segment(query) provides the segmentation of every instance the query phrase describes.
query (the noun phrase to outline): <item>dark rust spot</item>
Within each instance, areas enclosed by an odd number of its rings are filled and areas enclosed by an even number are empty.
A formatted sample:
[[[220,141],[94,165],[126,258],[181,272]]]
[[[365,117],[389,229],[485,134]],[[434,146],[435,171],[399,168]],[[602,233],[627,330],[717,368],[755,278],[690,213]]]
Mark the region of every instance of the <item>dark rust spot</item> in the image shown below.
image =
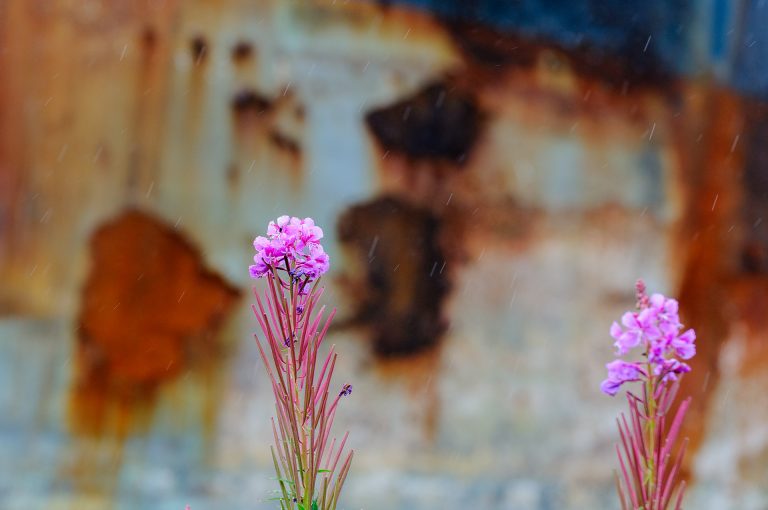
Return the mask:
[[[739,138],[743,138],[745,156],[743,177],[744,199],[743,197],[744,246],[742,253],[742,267],[745,272],[768,274],[768,143],[768,103],[752,100],[746,104],[746,128]],[[732,143],[735,150],[740,140],[734,139]]]
[[[228,167],[226,173],[227,182],[230,189],[233,190],[237,189],[240,182],[240,171],[238,165],[235,163],[231,163]]]
[[[195,64],[201,63],[205,58],[207,54],[208,50],[208,45],[205,38],[201,35],[197,35],[192,38],[190,43],[190,47]]]
[[[454,39],[468,62],[493,73],[503,72],[510,68],[528,69],[538,64],[541,54],[552,52],[562,56],[566,62],[578,75],[591,78],[609,85],[616,91],[627,93],[634,88],[671,89],[676,82],[673,71],[660,59],[654,46],[646,47],[647,33],[634,33],[627,36],[625,45],[612,49],[584,42],[576,47],[567,47],[551,40],[498,31],[485,25],[451,21],[447,23]],[[482,72],[480,79],[488,79]]]
[[[269,99],[262,95],[251,89],[245,89],[236,93],[231,102],[232,107],[236,114],[241,115],[259,116],[271,109],[272,103]]]
[[[143,46],[147,52],[151,52],[156,48],[157,42],[157,34],[155,30],[151,26],[147,26],[142,30],[141,37],[141,41]]]
[[[220,358],[221,348],[216,333],[238,297],[240,292],[203,265],[199,251],[173,228],[142,212],[129,211],[97,230],[91,240],[91,269],[84,288],[79,319],[77,353],[78,375],[72,399],[74,427],[80,432],[98,433],[115,410],[129,416],[134,410],[148,406],[161,385],[204,363]]]
[[[340,219],[338,227],[339,239],[354,261],[353,267],[360,267],[359,274],[348,275],[349,288],[357,304],[354,321],[370,327],[374,351],[381,356],[409,355],[433,346],[439,341],[447,326],[441,308],[450,288],[445,257],[439,243],[440,220],[428,210],[392,197],[384,197],[348,209]]]
[[[276,147],[289,153],[294,156],[301,156],[301,147],[299,142],[276,130],[272,130],[269,134],[270,140]]]
[[[233,48],[231,54],[233,62],[240,64],[249,61],[253,56],[253,46],[249,42],[241,40],[237,42]]]
[[[459,48],[463,51],[466,58],[481,65],[500,68],[504,66],[529,67],[533,66],[537,60],[537,53],[532,43],[528,40],[513,34],[506,34],[495,31],[488,27],[481,25],[453,22],[448,24],[451,33]]]
[[[428,86],[414,95],[387,107],[369,112],[366,116],[367,125],[384,151],[398,152],[415,159],[439,159],[462,163],[466,160],[477,139],[483,123],[483,116],[476,104],[475,99],[467,93],[440,83]]]

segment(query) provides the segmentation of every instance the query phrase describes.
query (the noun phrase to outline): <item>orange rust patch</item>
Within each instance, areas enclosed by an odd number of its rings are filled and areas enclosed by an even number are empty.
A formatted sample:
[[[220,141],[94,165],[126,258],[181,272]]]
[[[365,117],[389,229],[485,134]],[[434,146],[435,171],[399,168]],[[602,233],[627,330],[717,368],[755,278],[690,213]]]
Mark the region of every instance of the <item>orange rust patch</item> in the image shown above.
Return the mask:
[[[98,432],[106,420],[116,417],[112,403],[118,403],[117,418],[119,424],[130,423],[130,411],[147,405],[160,386],[200,363],[215,360],[222,350],[214,335],[239,295],[239,291],[203,266],[199,252],[176,231],[143,212],[130,211],[99,229],[91,239],[92,267],[84,289],[78,334],[78,379],[74,390],[72,416],[76,430]]]
[[[744,157],[741,148],[733,144],[734,139],[742,132],[744,123],[743,104],[733,94],[719,90],[706,91],[703,103],[704,113],[701,121],[707,128],[701,137],[696,136],[700,149],[685,141],[680,144],[686,154],[699,154],[696,161],[681,153],[686,169],[691,199],[687,225],[682,244],[687,251],[687,260],[679,295],[684,322],[697,331],[697,355],[690,361],[693,371],[684,377],[680,392],[683,396],[692,395],[693,401],[684,425],[683,435],[691,438],[684,473],[690,473],[691,463],[704,437],[704,425],[710,403],[709,395],[719,379],[718,365],[720,350],[728,334],[730,315],[734,305],[727,289],[737,270],[739,243],[730,233],[739,221],[742,190],[740,180]]]

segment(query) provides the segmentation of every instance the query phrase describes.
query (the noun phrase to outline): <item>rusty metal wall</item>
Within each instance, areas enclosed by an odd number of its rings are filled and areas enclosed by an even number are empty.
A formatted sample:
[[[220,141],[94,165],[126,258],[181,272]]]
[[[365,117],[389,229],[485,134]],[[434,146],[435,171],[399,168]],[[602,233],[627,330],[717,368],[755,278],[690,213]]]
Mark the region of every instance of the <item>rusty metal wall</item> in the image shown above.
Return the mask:
[[[459,2],[122,1],[0,1],[0,507],[9,509],[108,508],[271,508],[272,475],[268,455],[271,396],[251,337],[256,325],[249,314],[251,240],[279,213],[313,216],[324,227],[333,264],[325,300],[340,312],[331,336],[341,355],[338,375],[356,388],[337,419],[357,450],[343,508],[613,509],[614,417],[622,406],[597,390],[612,351],[606,325],[633,303],[632,281],[642,275],[652,288],[680,296],[685,322],[698,330],[699,353],[683,390],[696,398],[688,423],[690,508],[756,510],[768,508],[768,389],[765,308],[768,304],[768,160],[762,39],[756,23],[767,15],[761,1],[677,3],[594,19],[595,2],[544,10],[537,2],[478,2],[476,9],[458,10]]]

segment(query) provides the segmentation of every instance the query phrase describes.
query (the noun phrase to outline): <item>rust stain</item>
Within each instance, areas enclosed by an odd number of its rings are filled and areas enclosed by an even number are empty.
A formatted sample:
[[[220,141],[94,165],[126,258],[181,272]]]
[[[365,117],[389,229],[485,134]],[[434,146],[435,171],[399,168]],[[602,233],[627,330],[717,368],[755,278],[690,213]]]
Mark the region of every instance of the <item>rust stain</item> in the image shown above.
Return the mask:
[[[681,394],[694,396],[682,433],[691,439],[684,473],[689,476],[692,462],[704,436],[706,415],[711,403],[709,396],[720,378],[718,365],[720,350],[728,335],[734,303],[727,287],[738,269],[739,242],[731,233],[735,224],[739,223],[742,190],[739,176],[743,167],[744,154],[740,147],[733,147],[733,140],[744,128],[743,105],[737,97],[727,91],[712,89],[703,93],[701,103],[703,114],[700,120],[706,128],[701,138],[695,136],[696,141],[682,139],[679,145],[689,187],[690,208],[687,214],[687,226],[682,237],[681,248],[688,251],[679,294],[684,323],[697,330],[697,355],[691,360],[692,372],[682,379]],[[686,154],[697,154],[698,160]],[[692,143],[702,147],[698,151]]]
[[[168,70],[172,59],[172,42],[167,36],[179,14],[177,5],[174,1],[158,9],[148,9],[142,18],[144,22],[138,31],[138,38],[140,53],[137,72],[138,76],[135,93],[135,112],[132,120],[133,138],[136,142],[130,154],[129,169],[129,185],[138,196],[143,197],[155,181],[164,141],[164,117],[161,113],[168,99],[170,86]]]
[[[390,384],[396,381],[404,385],[410,400],[417,408],[415,415],[421,426],[425,441],[431,442],[435,440],[440,424],[440,416],[443,403],[441,397],[438,384],[441,367],[441,349],[430,349],[411,354],[407,358],[399,357],[391,357],[379,358],[371,368],[379,379]]]
[[[207,41],[203,35],[199,34],[192,37],[190,41],[190,50],[192,54],[193,60],[196,65],[198,65],[203,62],[206,58],[207,54],[209,50]]]
[[[444,83],[435,83],[427,86],[412,96],[380,109],[369,112],[366,116],[367,124],[383,151],[398,152],[412,159],[447,160],[461,165],[466,161],[480,133],[483,122],[483,116],[471,94]]]
[[[243,89],[236,93],[233,97],[231,102],[231,106],[239,121],[253,120],[270,111],[273,105],[271,100],[252,89]]]
[[[241,177],[240,169],[236,163],[230,163],[226,171],[226,178],[228,186],[231,191],[236,191],[238,188],[240,183]]]
[[[533,69],[539,62],[543,53],[555,53],[583,79],[588,79],[604,85],[624,95],[643,90],[665,91],[676,88],[677,80],[671,70],[661,60],[652,47],[645,49],[642,43],[613,50],[585,43],[567,48],[553,41],[540,38],[527,37],[512,33],[500,32],[488,26],[461,22],[446,22],[447,27],[465,59],[482,69],[482,74],[486,77],[506,72],[510,69]]]
[[[442,308],[450,286],[446,256],[439,242],[440,220],[428,210],[393,197],[383,197],[348,209],[340,218],[338,226],[339,240],[349,251],[356,272],[347,276],[346,284],[357,305],[353,321],[370,327],[374,352],[381,356],[401,356],[416,353],[436,345],[447,327]]]
[[[298,141],[277,130],[272,130],[269,134],[269,139],[277,148],[286,152],[294,157],[300,157],[301,153],[301,147]]]
[[[254,53],[253,45],[249,42],[244,40],[239,40],[233,47],[231,52],[231,56],[234,63],[239,64],[243,64],[252,60]]]
[[[14,273],[14,266],[20,258],[18,242],[23,230],[22,215],[19,207],[21,198],[29,178],[26,174],[29,163],[29,156],[27,152],[28,140],[24,128],[24,101],[21,100],[29,86],[30,78],[24,64],[24,59],[31,35],[26,28],[29,23],[28,16],[21,2],[0,2],[0,69],[12,69],[16,72],[6,72],[0,82],[0,274],[10,289],[10,282]],[[14,299],[12,295],[6,295],[7,291],[0,291],[0,312],[11,309]]]
[[[746,115],[746,128],[744,133],[733,139],[732,145],[735,149],[740,143],[744,144],[745,158],[743,176],[744,197],[742,214],[743,222],[743,246],[741,256],[741,266],[745,272],[753,274],[768,274],[768,144],[768,103],[756,100],[748,100],[745,107]]]
[[[141,422],[143,411],[150,408],[155,394],[160,387],[194,367],[209,364],[220,357],[221,349],[216,333],[239,296],[239,291],[203,266],[199,252],[180,234],[151,216],[138,211],[129,211],[96,231],[91,240],[91,270],[84,288],[79,318],[77,356],[77,380],[72,393],[71,420],[76,431],[100,434],[105,425],[116,423],[117,433],[122,435]]]
[[[768,275],[750,275],[736,279],[729,287],[729,292],[732,297],[733,309],[733,315],[748,328],[746,338],[747,342],[746,351],[748,355],[744,357],[743,362],[740,368],[742,375],[747,376],[763,374],[768,370],[768,325],[768,284]]]

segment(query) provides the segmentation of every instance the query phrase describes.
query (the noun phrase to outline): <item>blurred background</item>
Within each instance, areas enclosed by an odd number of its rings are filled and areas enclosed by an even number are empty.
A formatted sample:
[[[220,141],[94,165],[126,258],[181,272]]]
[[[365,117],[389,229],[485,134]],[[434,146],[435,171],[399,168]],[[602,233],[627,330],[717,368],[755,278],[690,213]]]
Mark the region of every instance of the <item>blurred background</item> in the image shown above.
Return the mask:
[[[625,403],[598,390],[613,352],[608,325],[634,304],[633,281],[645,277],[650,289],[680,297],[684,322],[698,331],[698,352],[682,390],[695,398],[684,432],[691,440],[684,472],[691,482],[687,508],[761,510],[768,509],[768,23],[768,2],[761,0],[550,1],[524,0],[277,1],[262,0],[0,0],[0,509],[107,509],[268,509],[275,484],[269,454],[272,397],[251,335],[258,329],[250,313],[252,239],[280,214],[311,216],[324,228],[332,265],[325,302],[340,308],[330,339],[341,354],[335,381],[355,385],[337,418],[337,431],[348,429],[356,455],[344,498],[345,509],[617,509],[613,485],[615,417]]]

